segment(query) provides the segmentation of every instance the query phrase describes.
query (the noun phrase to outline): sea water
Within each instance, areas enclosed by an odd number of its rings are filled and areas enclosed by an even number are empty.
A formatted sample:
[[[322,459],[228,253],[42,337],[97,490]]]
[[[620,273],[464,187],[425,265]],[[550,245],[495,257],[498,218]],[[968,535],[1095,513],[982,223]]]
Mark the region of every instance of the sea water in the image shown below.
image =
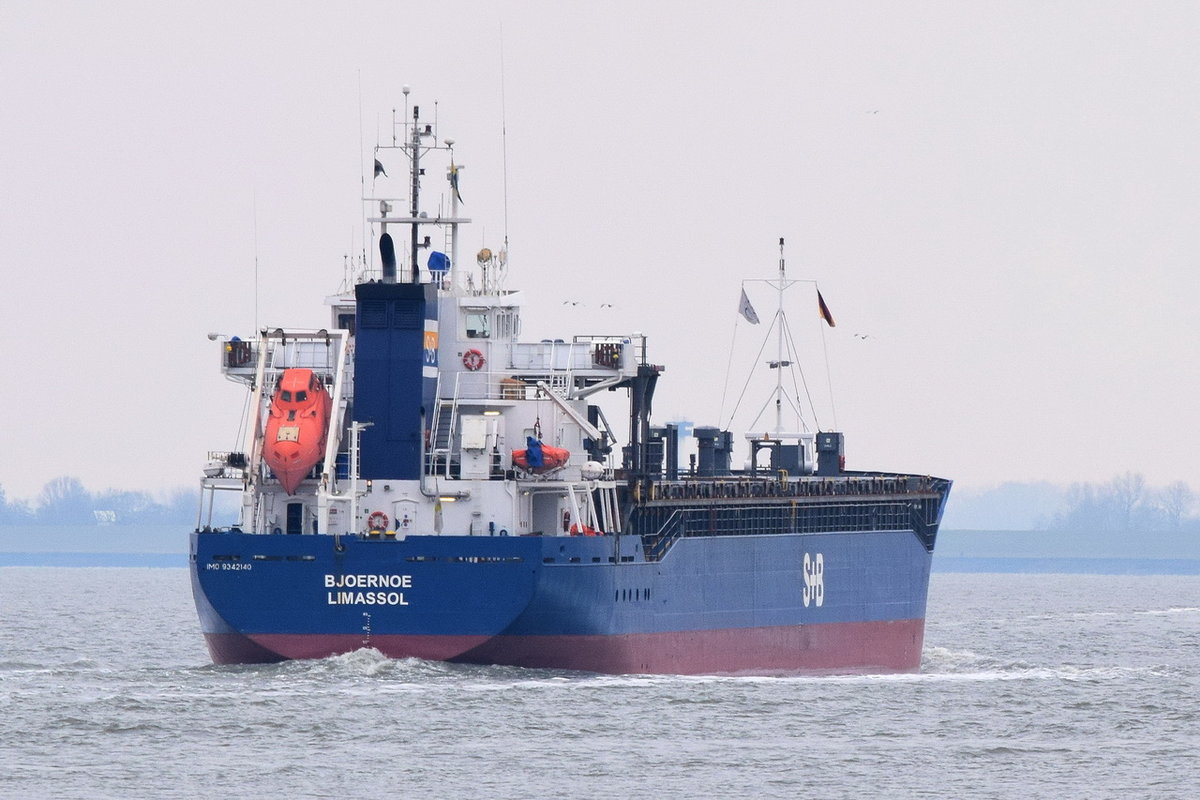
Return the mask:
[[[934,574],[922,671],[915,675],[776,678],[617,676],[386,660],[372,650],[316,661],[220,668],[209,663],[193,610],[187,573],[184,569],[4,567],[0,577],[0,798],[192,798],[196,797],[401,798],[754,798],[967,797],[1192,798],[1200,779],[1200,576]]]

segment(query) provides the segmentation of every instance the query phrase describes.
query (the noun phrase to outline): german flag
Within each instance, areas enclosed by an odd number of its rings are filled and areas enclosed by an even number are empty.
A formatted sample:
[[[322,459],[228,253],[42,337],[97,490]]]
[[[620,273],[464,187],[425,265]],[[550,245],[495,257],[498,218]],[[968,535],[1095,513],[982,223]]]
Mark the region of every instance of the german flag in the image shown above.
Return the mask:
[[[817,290],[819,310],[820,315],[830,327],[836,327],[836,324],[827,305],[826,304],[819,290]]]

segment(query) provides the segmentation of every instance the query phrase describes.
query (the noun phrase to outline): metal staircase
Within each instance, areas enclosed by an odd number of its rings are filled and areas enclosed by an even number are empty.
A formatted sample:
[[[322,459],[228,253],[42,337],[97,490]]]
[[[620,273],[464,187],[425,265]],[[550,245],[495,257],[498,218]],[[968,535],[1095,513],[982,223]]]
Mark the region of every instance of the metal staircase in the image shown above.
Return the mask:
[[[442,474],[449,476],[454,427],[457,417],[456,408],[457,404],[456,400],[439,399],[430,438],[430,442],[426,458],[426,474]]]

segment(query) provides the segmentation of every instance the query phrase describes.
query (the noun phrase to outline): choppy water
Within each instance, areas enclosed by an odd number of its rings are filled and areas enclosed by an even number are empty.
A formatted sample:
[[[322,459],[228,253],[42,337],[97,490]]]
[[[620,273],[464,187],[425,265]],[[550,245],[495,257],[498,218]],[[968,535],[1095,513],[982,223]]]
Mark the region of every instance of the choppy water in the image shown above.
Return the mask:
[[[0,798],[382,797],[407,798],[973,797],[1192,798],[1200,782],[1200,577],[1108,576],[934,574],[923,673],[910,676],[774,678],[617,677],[386,660],[369,650],[320,661],[249,667],[210,666],[194,617],[185,569],[90,569],[9,567],[0,569]]]

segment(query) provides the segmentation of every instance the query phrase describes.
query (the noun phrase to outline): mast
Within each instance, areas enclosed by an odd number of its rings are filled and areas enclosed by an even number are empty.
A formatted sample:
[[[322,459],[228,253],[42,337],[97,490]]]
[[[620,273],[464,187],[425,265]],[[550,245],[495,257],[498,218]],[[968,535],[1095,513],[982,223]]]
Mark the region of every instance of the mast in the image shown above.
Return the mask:
[[[411,254],[411,271],[413,283],[419,283],[419,224],[418,220],[420,208],[419,203],[420,180],[420,149],[419,106],[414,105],[410,138],[411,160]]]
[[[450,261],[452,269],[457,267],[459,254],[458,229],[458,222],[452,220],[457,220],[459,212],[459,194],[457,190],[457,171],[462,168],[455,164],[453,149],[455,140],[448,138],[443,141],[450,154],[450,180],[451,184],[450,199],[451,218],[450,227],[451,234]],[[457,285],[457,272],[451,272],[451,285]]]
[[[782,399],[783,395],[782,380],[784,361],[783,355],[784,349],[784,325],[783,296],[785,285],[785,263],[783,254],[784,244],[784,238],[780,236],[779,243],[780,254],[779,261],[779,277],[777,290],[778,300],[776,319],[777,339],[777,348],[776,371],[777,383],[775,395],[776,424],[775,431],[777,438],[783,432],[782,417]]]
[[[447,278],[453,278],[458,256],[458,226],[472,220],[458,216],[460,205],[454,182],[454,169],[446,174],[451,186],[449,216],[445,216],[440,206],[436,212],[426,215],[421,212],[421,179],[425,171],[421,165],[423,153],[441,149],[447,152],[454,167],[453,139],[446,139],[443,145],[437,142],[436,120],[432,123],[421,123],[419,105],[413,105],[409,116],[409,87],[404,86],[405,110],[399,121],[393,116],[391,145],[376,145],[376,169],[380,169],[378,158],[380,151],[399,151],[406,157],[409,166],[407,215],[390,216],[394,203],[403,204],[405,199],[397,194],[363,198],[364,202],[378,203],[379,216],[368,216],[366,221],[372,225],[379,225],[382,281],[386,283],[403,282],[420,283],[420,250],[431,246],[430,236],[422,233],[421,226],[448,227],[450,232]],[[389,226],[410,225],[408,256],[410,260],[409,278],[397,277],[397,247],[388,231]]]

